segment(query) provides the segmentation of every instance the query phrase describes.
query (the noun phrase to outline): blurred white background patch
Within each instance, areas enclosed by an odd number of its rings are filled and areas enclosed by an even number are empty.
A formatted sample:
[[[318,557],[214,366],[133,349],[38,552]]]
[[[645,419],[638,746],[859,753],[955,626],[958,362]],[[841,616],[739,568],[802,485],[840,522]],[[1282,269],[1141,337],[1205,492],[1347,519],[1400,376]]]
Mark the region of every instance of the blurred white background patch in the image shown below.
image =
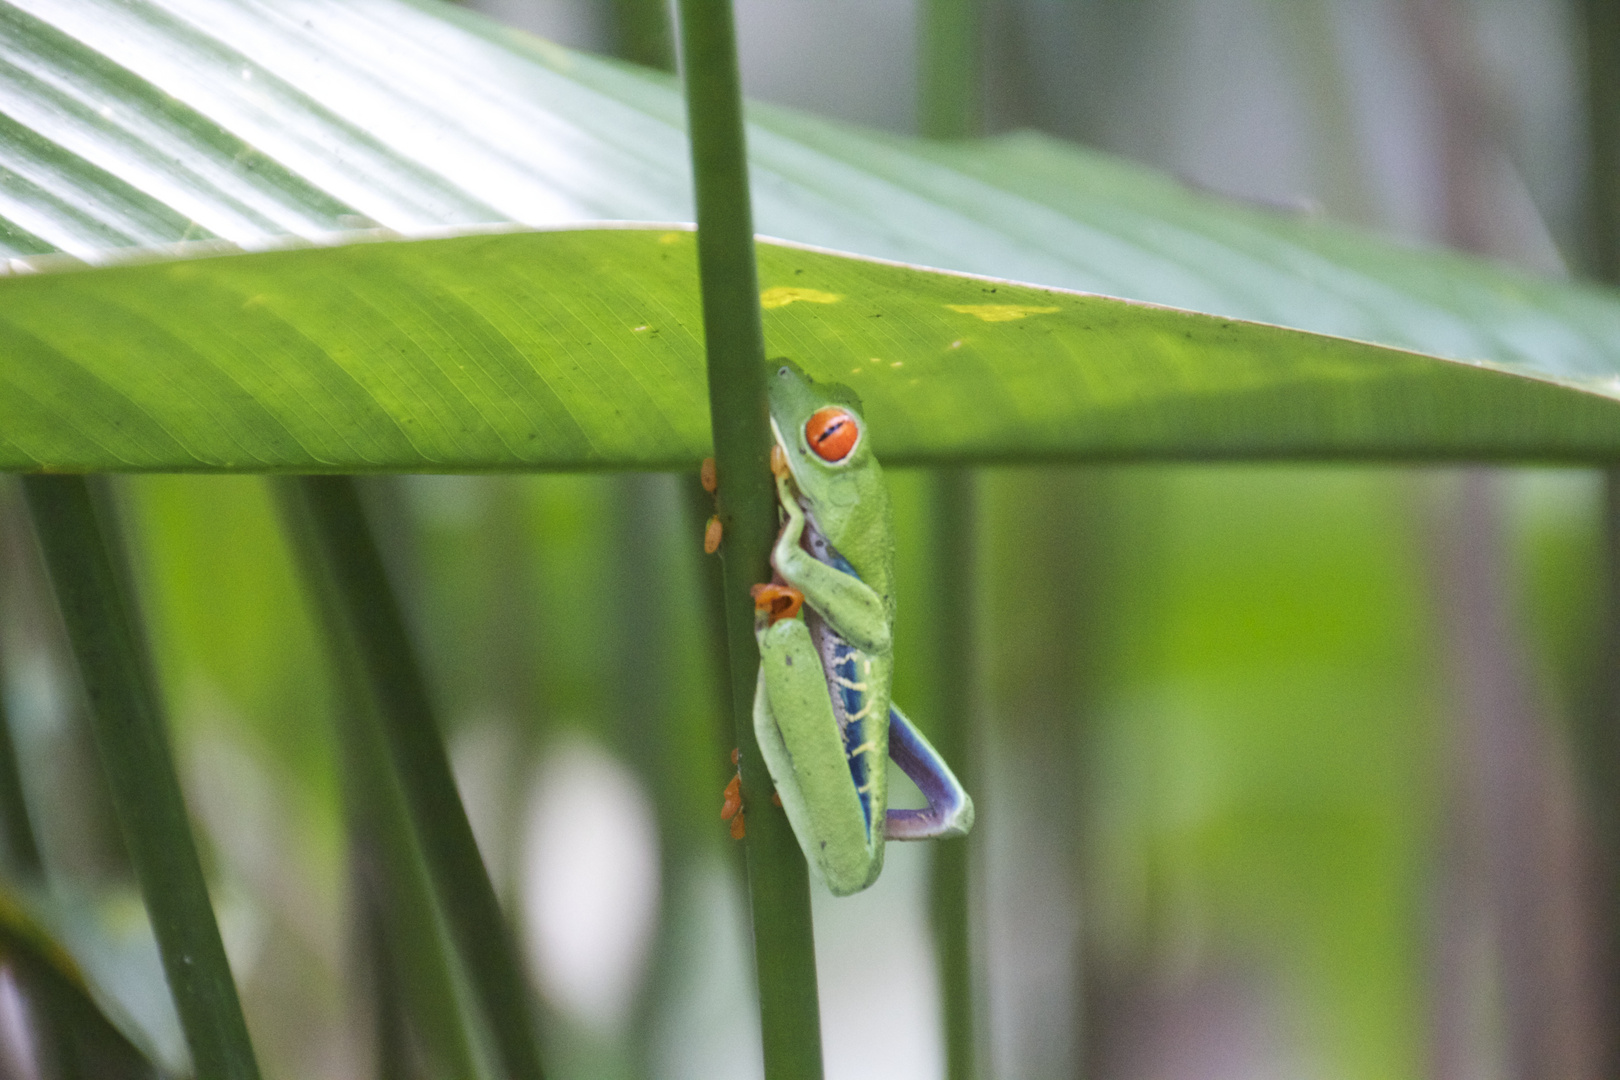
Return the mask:
[[[524,917],[529,960],[538,985],[554,1005],[600,1031],[612,1031],[625,1021],[644,973],[658,908],[658,841],[652,803],[630,770],[594,744],[580,739],[561,744],[542,762],[532,786],[525,815],[522,860]]]

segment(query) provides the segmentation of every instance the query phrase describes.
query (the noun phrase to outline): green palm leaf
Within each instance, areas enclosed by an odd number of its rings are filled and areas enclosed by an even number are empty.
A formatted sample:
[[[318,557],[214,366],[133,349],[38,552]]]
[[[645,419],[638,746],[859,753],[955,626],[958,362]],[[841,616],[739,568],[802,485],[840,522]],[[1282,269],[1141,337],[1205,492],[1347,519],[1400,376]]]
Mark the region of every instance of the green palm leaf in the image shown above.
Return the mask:
[[[449,470],[687,466],[707,451],[692,238],[670,227],[555,230],[597,220],[687,220],[690,201],[678,92],[668,78],[563,51],[449,8],[381,0],[349,5],[33,0],[0,8],[0,243],[22,274],[0,286],[0,468],[27,470]],[[1451,255],[1402,249],[1321,224],[1222,203],[1135,168],[1028,135],[948,147],[868,134],[780,110],[756,110],[751,142],[759,229],[793,241],[860,251],[866,258],[771,244],[760,251],[769,346],[863,392],[885,457],[899,461],[1211,456],[1600,457],[1620,449],[1612,414],[1620,306],[1607,292],[1535,279]],[[553,230],[339,246],[363,226],[371,239],[500,223]],[[1045,289],[982,281],[877,260],[881,258],[1039,282]],[[149,248],[182,261],[79,269]],[[1201,316],[1056,289],[1098,290],[1211,313]],[[289,243],[298,249],[195,258]]]

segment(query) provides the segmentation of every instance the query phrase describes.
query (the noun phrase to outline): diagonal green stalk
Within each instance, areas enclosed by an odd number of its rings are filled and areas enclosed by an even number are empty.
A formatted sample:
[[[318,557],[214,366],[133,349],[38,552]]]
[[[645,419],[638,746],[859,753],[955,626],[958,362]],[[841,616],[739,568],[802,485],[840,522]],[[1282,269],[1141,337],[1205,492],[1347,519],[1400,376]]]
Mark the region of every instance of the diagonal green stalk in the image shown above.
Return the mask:
[[[4,837],[5,867],[21,881],[38,882],[44,878],[44,865],[24,791],[14,732],[9,714],[0,698],[0,837]],[[8,515],[17,509],[9,482],[0,492],[0,512]],[[4,580],[4,568],[0,568],[0,587],[9,603],[13,596],[12,582]],[[0,536],[0,559],[6,555],[4,539]],[[5,670],[4,657],[0,657],[0,674]]]
[[[197,1075],[206,1080],[257,1080],[259,1073],[209,897],[174,767],[148,656],[135,622],[135,610],[110,504],[81,476],[24,476],[24,493],[85,688],[94,735],[128,853],[138,879]]]
[[[11,723],[4,704],[0,701],[0,837],[3,837],[5,865],[19,880],[34,882],[43,880],[43,863],[23,790],[20,768]]]
[[[935,651],[929,669],[937,689],[929,734],[938,750],[970,793],[980,795],[976,750],[972,738],[975,695],[976,650],[973,636],[976,508],[973,473],[961,468],[936,473],[931,484],[931,514],[938,576],[937,621],[931,633]],[[970,838],[933,844],[929,889],[931,922],[940,979],[947,1080],[971,1080],[978,1075],[972,949]]]
[[[512,1080],[538,1080],[542,1075],[528,990],[513,941],[457,791],[415,652],[352,477],[304,477],[296,481],[313,549],[321,563],[312,579],[330,581],[334,607],[346,639],[339,648],[354,650],[437,895],[505,1071]]]
[[[407,1075],[413,1047],[419,1049],[427,1074],[447,1080],[474,1080],[478,1075],[473,1037],[457,986],[454,955],[398,777],[388,761],[389,749],[367,685],[366,674],[345,626],[336,583],[331,577],[296,479],[282,478],[273,483],[287,534],[304,572],[310,598],[332,645],[330,667],[335,686],[353,918],[366,977],[373,1034],[374,1076],[384,1079]]]
[[[724,532],[722,553],[731,692],[747,825],[746,850],[766,1078],[774,1080],[821,1077],[819,1011],[807,869],[784,813],[770,804],[772,785],[752,731],[752,707],[759,662],[754,633],[750,586],[770,579],[769,551],[778,523],[770,468],[763,340],[734,30],[730,0],[680,0],[681,42],[697,208],[699,261],[712,428],[719,485],[718,512]]]
[[[396,777],[387,764],[387,750],[379,724],[355,687],[342,693],[346,815],[349,819],[351,885],[372,992],[375,1074],[380,1080],[401,1076],[415,1042],[429,1075],[447,1080],[474,1080],[479,1076],[472,1030],[457,991],[454,953],[434,898],[433,887]],[[356,672],[343,676],[345,682],[360,679]]]

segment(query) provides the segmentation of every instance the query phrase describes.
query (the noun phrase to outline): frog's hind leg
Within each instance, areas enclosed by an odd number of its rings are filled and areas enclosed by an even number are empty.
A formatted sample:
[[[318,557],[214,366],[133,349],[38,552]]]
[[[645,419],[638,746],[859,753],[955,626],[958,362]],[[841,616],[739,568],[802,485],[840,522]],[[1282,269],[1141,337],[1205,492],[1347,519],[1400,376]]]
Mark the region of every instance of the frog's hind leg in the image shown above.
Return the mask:
[[[855,784],[818,653],[802,620],[783,619],[758,634],[761,665],[755,700],[754,721],[756,736],[786,813],[805,853],[835,895],[847,895],[869,886],[882,866],[883,831],[871,829]]]
[[[926,810],[892,809],[887,812],[885,832],[889,840],[920,840],[966,835],[975,817],[972,800],[939,754],[897,707],[890,705],[889,755],[919,789],[928,801]]]

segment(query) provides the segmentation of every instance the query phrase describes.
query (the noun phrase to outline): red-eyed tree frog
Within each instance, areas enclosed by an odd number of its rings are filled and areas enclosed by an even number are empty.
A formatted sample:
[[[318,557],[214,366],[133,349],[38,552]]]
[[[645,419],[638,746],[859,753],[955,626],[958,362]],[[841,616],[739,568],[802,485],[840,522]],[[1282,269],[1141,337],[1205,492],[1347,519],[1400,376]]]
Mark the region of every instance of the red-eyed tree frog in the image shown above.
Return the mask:
[[[964,835],[974,820],[973,802],[936,751],[891,701],[894,551],[888,490],[868,442],[859,398],[845,386],[816,382],[790,361],[775,360],[768,377],[771,424],[776,444],[772,458],[783,525],[772,552],[773,583],[756,587],[756,634],[761,660],[754,707],[754,729],[779,798],[808,860],[834,895],[850,895],[872,884],[882,868],[885,839],[912,840]],[[885,763],[889,756],[920,788],[928,803],[926,810],[889,810]]]

